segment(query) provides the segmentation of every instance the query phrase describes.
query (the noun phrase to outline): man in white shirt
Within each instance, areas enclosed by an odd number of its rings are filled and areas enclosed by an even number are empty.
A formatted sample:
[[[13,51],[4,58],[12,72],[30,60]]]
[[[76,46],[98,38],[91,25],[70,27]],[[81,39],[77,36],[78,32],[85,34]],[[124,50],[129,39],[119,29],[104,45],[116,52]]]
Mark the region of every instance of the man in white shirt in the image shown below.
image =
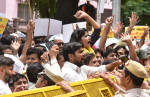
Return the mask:
[[[96,71],[105,72],[111,70],[112,70],[123,62],[119,61],[121,60],[119,60],[107,65],[102,65],[98,67],[91,67],[84,65],[83,66],[84,60],[83,61],[84,52],[83,45],[77,42],[70,42],[72,43],[68,43],[63,46],[63,55],[66,62],[65,61],[64,65],[61,70],[61,75],[65,80],[69,82],[73,82],[82,80],[86,80],[88,75],[89,76],[91,75]]]
[[[9,87],[8,85],[8,81],[9,82],[11,77],[15,74],[15,70],[14,72],[13,67],[14,61],[13,60],[7,57],[1,56],[0,57],[0,76],[1,74],[0,79],[0,95],[5,94],[12,93],[12,92]]]

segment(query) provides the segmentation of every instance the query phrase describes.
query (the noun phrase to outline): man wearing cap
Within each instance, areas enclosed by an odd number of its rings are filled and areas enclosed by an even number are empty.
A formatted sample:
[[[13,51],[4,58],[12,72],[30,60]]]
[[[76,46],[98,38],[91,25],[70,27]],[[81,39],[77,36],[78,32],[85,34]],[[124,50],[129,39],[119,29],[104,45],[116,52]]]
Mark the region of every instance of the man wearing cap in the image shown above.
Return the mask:
[[[121,87],[122,85],[125,89],[122,88],[110,79],[110,78],[107,74],[103,74],[100,76],[104,79],[106,83],[110,84],[115,90],[116,91],[117,91],[115,96],[113,97],[149,97],[149,95],[148,95],[142,91],[141,86],[144,80],[145,77],[146,79],[146,75],[147,73],[144,67],[139,63],[135,61],[130,60],[126,62],[125,65],[124,69],[123,69],[121,78],[120,79],[121,83]],[[125,91],[126,89],[126,93]]]
[[[56,84],[48,77],[48,73],[44,70],[42,72],[38,73],[38,74],[37,78],[39,79],[37,79],[35,87],[38,88],[49,86],[54,85]]]
[[[51,36],[49,40],[50,41],[51,41],[55,44],[59,46],[59,49],[62,49],[64,43],[63,42],[63,35],[61,34],[56,34],[58,35]]]

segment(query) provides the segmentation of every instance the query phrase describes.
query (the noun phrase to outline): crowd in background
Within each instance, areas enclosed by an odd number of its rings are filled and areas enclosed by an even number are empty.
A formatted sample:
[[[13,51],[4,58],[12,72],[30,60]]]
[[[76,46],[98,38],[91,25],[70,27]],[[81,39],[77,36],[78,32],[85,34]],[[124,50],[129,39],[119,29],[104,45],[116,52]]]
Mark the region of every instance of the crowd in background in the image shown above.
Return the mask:
[[[63,34],[59,34],[45,37],[34,37],[34,32],[35,26],[33,21],[31,20],[28,22],[26,35],[21,35],[17,33],[11,33],[5,29],[5,30],[0,40],[0,95],[27,90],[49,86],[54,85],[60,85],[65,91],[73,93],[74,89],[70,87],[69,83],[84,80],[95,78],[103,78],[106,83],[113,87],[117,94],[113,97],[149,97],[150,95],[150,45],[150,39],[145,40],[145,38],[149,33],[149,28],[145,29],[141,38],[138,42],[135,36],[132,40],[130,35],[133,28],[136,24],[139,17],[133,11],[129,20],[130,23],[126,32],[123,32],[124,27],[122,22],[117,23],[113,29],[111,26],[114,20],[114,16],[108,17],[105,21],[104,28],[100,25],[86,13],[82,11],[78,11],[74,16],[78,19],[84,19],[89,22],[94,30],[90,35],[89,31],[84,28],[77,27],[72,33],[70,38],[70,42],[66,43],[63,42]],[[114,33],[114,37],[108,39],[107,37],[111,29]],[[117,82],[117,83],[111,80],[110,76],[114,76]],[[102,28],[104,29],[102,35],[100,36]],[[143,80],[147,77],[147,81]]]

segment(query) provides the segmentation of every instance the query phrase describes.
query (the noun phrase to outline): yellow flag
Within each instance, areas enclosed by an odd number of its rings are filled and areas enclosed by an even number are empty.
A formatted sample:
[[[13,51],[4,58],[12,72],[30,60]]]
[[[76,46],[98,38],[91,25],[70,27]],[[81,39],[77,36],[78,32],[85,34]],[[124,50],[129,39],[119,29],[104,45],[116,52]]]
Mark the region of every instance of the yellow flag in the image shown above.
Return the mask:
[[[5,28],[8,21],[8,19],[6,18],[0,17],[0,38],[3,33]]]

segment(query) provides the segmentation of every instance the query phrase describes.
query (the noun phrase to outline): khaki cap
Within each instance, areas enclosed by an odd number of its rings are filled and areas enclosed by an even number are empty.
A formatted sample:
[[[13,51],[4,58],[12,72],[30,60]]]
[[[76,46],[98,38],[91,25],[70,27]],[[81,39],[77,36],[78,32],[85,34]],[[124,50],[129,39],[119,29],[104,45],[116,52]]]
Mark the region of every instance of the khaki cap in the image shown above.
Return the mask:
[[[52,81],[56,83],[61,81],[64,80],[61,76],[57,75],[50,71],[46,69],[45,69],[41,72],[37,74],[44,74],[48,76]]]
[[[147,71],[145,70],[144,66],[143,66],[139,63],[135,61],[131,60],[130,60],[125,63],[125,67],[134,75],[137,77],[142,78],[146,78]]]

